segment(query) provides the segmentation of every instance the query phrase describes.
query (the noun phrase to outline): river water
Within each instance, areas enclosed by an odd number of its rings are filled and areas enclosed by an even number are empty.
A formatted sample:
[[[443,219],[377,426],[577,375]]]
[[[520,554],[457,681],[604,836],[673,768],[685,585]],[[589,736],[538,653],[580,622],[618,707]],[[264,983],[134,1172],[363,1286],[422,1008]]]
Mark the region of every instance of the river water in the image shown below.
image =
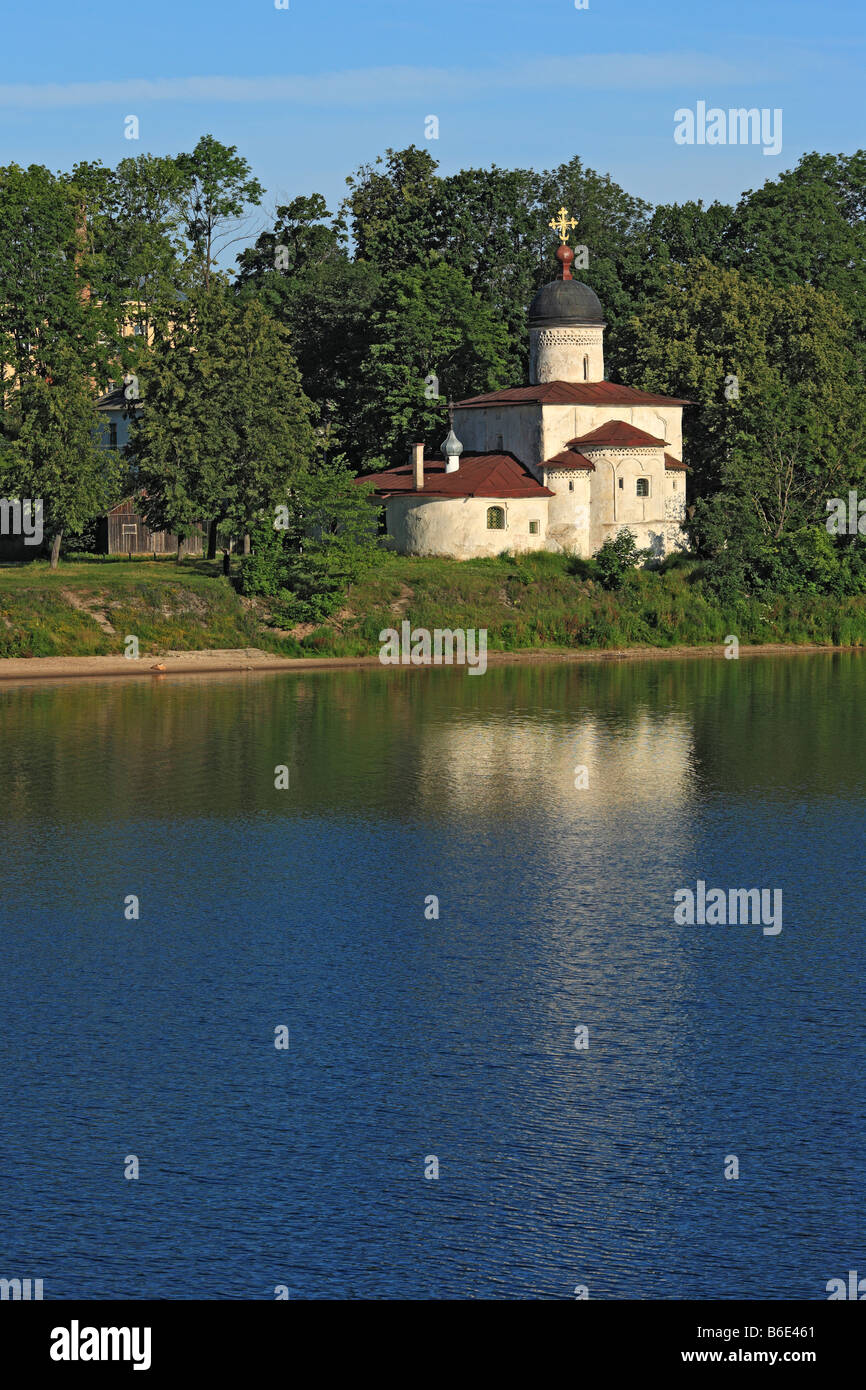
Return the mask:
[[[491,667],[482,678],[451,670],[357,671],[22,685],[0,689],[4,848],[0,865],[2,1068],[0,1075],[0,1277],[43,1278],[45,1298],[273,1298],[280,1285],[294,1298],[575,1298],[826,1298],[826,1281],[866,1267],[864,1204],[864,831],[866,658],[842,655]],[[675,894],[698,886],[782,891],[782,929],[675,921]]]

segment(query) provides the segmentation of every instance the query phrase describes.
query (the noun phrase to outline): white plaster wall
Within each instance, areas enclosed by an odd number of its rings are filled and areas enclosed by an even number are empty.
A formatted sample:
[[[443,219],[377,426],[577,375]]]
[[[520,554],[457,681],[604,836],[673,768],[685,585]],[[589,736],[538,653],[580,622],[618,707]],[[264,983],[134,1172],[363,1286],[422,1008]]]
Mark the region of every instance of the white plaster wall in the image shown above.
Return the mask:
[[[447,555],[461,559],[494,556],[505,550],[524,551],[547,548],[548,498],[499,499],[495,498],[423,498],[412,496],[386,499],[388,533],[392,546],[402,553],[420,555]],[[492,506],[505,508],[506,526],[504,530],[488,530],[487,525],[487,509]],[[535,536],[529,533],[529,520],[539,521],[539,532]]]
[[[558,380],[572,382],[601,382],[604,378],[603,331],[601,327],[575,325],[571,327],[537,328],[530,329],[530,384],[537,384]],[[585,374],[583,365],[587,358]]]
[[[668,506],[672,493],[669,474],[664,466],[664,449],[660,448],[617,450],[609,449],[586,451],[597,467],[591,477],[591,500],[590,545],[592,554],[610,537],[626,526],[633,532],[640,547],[649,548],[659,557],[667,553],[671,546]],[[646,498],[638,497],[635,482],[640,477],[646,478],[650,486],[650,495]]]
[[[541,417],[538,405],[534,403],[524,406],[454,409],[454,429],[466,452],[482,453],[509,452],[537,473],[542,457]]]
[[[677,549],[688,548],[688,539],[682,527],[686,517],[686,473],[672,470],[666,473],[665,525],[666,535],[666,552]]]
[[[682,406],[558,405],[543,405],[541,409],[543,458],[550,458],[559,453],[570,439],[582,436],[611,421],[623,421],[654,436],[668,441],[667,451],[682,461]]]
[[[586,558],[590,553],[591,484],[592,472],[572,469],[544,469],[544,484],[556,494],[548,501],[548,549],[560,549]]]

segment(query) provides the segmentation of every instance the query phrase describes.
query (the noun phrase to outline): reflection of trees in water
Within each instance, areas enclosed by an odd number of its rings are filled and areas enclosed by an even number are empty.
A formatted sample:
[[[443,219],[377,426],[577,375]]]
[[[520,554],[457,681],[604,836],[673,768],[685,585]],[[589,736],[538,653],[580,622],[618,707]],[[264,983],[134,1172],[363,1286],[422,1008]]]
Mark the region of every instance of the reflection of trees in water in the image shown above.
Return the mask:
[[[163,818],[265,812],[445,816],[486,809],[507,817],[515,806],[584,795],[671,805],[689,788],[709,798],[760,788],[764,795],[796,796],[804,789],[839,793],[862,785],[866,764],[858,735],[866,683],[866,660],[854,653],[815,656],[490,667],[482,678],[461,671],[369,670],[9,687],[0,691],[0,728],[6,817]],[[589,792],[575,792],[572,771],[579,762],[591,768]],[[292,768],[289,791],[275,792],[273,769],[284,762]]]

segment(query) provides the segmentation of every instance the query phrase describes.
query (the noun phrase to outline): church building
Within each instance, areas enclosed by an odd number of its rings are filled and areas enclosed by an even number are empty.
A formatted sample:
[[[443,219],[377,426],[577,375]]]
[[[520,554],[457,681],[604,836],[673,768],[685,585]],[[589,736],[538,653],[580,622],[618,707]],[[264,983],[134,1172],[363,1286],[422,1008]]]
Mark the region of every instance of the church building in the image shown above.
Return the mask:
[[[561,208],[557,221],[561,277],[541,287],[528,310],[530,337],[529,385],[496,391],[460,401],[451,410],[451,427],[437,457],[424,458],[424,444],[415,444],[409,462],[367,477],[384,503],[388,545],[402,553],[467,558],[538,549],[564,551],[587,558],[625,527],[631,529],[639,545],[660,557],[685,542],[682,527],[686,507],[685,466],[682,460],[682,408],[690,402],[649,393],[604,380],[603,309],[593,289],[571,277],[574,252],[567,242],[568,214]]]

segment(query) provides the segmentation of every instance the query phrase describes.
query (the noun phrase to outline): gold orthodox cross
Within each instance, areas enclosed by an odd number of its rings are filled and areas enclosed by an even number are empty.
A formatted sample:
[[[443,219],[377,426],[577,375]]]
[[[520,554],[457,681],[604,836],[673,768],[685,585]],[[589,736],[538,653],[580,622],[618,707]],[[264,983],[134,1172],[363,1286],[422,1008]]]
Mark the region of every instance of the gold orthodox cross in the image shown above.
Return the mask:
[[[559,231],[560,241],[563,245],[568,241],[569,230],[577,227],[578,221],[574,218],[569,218],[567,209],[562,207],[558,212],[556,217],[549,222],[549,226],[553,229]]]

